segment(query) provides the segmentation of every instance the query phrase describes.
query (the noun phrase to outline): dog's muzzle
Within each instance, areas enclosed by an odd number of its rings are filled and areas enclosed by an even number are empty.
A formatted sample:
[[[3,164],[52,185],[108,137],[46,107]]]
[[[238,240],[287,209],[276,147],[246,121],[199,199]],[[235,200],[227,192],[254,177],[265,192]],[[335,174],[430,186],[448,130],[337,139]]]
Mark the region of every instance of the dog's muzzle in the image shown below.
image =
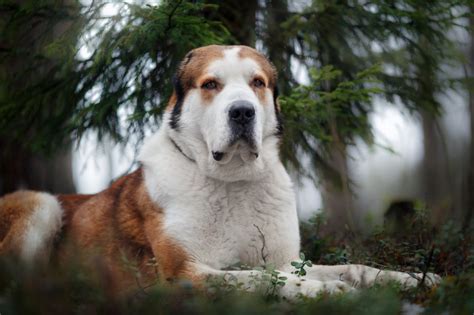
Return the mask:
[[[258,158],[258,154],[255,150],[256,146],[254,134],[256,113],[254,105],[251,102],[243,100],[236,100],[229,106],[228,117],[228,123],[231,131],[231,135],[229,143],[229,147],[240,147],[243,145],[248,148],[249,154],[253,155],[253,159]],[[212,155],[215,161],[224,162],[228,160],[233,155],[232,153],[229,157],[228,152],[213,151]],[[243,160],[250,160],[251,158],[247,157]]]
[[[237,129],[245,129],[252,125],[255,119],[255,110],[253,104],[247,101],[240,100],[232,103],[229,110],[229,119],[232,126]]]
[[[250,101],[239,100],[232,103],[229,109],[228,117],[231,130],[231,146],[238,141],[241,140],[245,141],[251,148],[255,147],[254,138],[255,112],[254,106]]]

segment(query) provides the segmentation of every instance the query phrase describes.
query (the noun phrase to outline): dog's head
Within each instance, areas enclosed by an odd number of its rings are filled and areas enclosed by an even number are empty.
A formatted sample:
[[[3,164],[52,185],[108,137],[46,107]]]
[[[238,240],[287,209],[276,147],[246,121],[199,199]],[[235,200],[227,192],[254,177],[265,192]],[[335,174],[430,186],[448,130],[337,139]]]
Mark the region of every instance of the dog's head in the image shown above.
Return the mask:
[[[167,118],[170,129],[170,136],[185,155],[194,160],[206,175],[228,181],[251,180],[265,170],[264,159],[276,154],[278,136],[281,131],[276,83],[277,75],[274,67],[264,56],[252,48],[244,46],[221,46],[213,45],[195,49],[187,54],[181,64],[174,79],[174,91],[167,109]]]

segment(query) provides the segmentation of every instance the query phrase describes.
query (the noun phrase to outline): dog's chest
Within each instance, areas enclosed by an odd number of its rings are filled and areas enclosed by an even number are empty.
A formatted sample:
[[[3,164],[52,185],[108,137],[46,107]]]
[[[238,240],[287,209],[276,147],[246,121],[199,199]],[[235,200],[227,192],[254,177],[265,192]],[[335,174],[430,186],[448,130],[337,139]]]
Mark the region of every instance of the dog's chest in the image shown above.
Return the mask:
[[[205,263],[215,268],[225,268],[235,264],[258,265],[271,263],[277,265],[282,264],[297,255],[299,250],[299,233],[295,208],[291,190],[279,189],[272,184],[231,183],[218,185],[212,183],[208,183],[192,192],[173,199],[165,211],[165,232],[178,241],[197,261]]]

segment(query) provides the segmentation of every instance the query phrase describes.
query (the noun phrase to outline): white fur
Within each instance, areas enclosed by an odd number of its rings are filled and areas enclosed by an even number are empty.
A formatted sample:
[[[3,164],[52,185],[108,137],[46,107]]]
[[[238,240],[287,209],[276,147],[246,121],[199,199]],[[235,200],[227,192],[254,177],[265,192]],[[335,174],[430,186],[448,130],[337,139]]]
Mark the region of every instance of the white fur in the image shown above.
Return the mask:
[[[352,291],[353,289],[350,285],[340,280],[334,280],[322,281],[314,279],[309,279],[287,272],[280,272],[278,277],[286,277],[285,283],[284,287],[280,289],[280,295],[290,299],[295,299],[302,295],[309,297],[314,297],[323,291],[331,293],[339,293],[345,291]],[[263,279],[263,274],[261,271],[253,270],[245,270],[233,271],[212,269],[205,265],[200,264],[196,264],[194,266],[198,273],[213,277],[220,277],[231,284],[235,285],[239,284],[242,289],[249,291],[255,291],[259,289],[268,290],[271,285],[270,283],[263,281],[257,281]]]
[[[38,204],[34,209],[31,216],[28,218],[21,248],[21,258],[27,263],[31,263],[36,260],[42,258],[47,258],[53,239],[57,232],[61,229],[63,212],[57,199],[52,195],[45,193],[35,193],[38,200]]]
[[[276,127],[276,120],[271,92],[267,98],[269,104],[261,104],[247,83],[254,72],[262,70],[255,61],[250,59],[238,59],[238,47],[227,51],[223,59],[212,62],[208,70],[224,84],[224,88],[215,98],[212,104],[202,105],[199,89],[190,90],[184,101],[178,131],[168,126],[169,114],[165,115],[161,130],[145,143],[139,158],[143,165],[146,185],[151,197],[164,211],[164,232],[184,248],[195,263],[196,273],[211,275],[233,275],[242,283],[249,284],[249,278],[258,271],[220,271],[237,263],[253,266],[272,264],[288,277],[287,285],[280,291],[282,295],[293,298],[300,293],[312,296],[323,290],[333,292],[350,289],[349,284],[365,283],[370,284],[376,282],[381,271],[371,267],[350,265],[342,266],[316,266],[309,269],[305,281],[290,273],[292,267],[288,264],[298,256],[300,249],[299,230],[295,199],[291,181],[278,156],[278,140],[274,134]],[[256,108],[257,135],[259,155],[257,159],[244,161],[239,154],[233,154],[232,158],[224,163],[218,163],[212,159],[211,150],[225,151],[230,129],[227,125],[228,105],[235,99],[242,99],[252,102]],[[382,272],[383,278],[407,281],[409,276],[403,273]]]
[[[163,126],[162,130],[146,144],[140,158],[143,164],[146,183],[151,196],[165,211],[165,232],[179,242],[196,260],[218,269],[227,267],[238,262],[254,265],[260,265],[272,261],[281,265],[298,255],[299,245],[299,235],[298,222],[294,197],[290,180],[277,156],[273,154],[274,144],[263,150],[260,158],[271,165],[259,180],[230,182],[218,180],[202,174],[196,164],[185,157],[176,149],[167,136],[167,127]],[[271,237],[265,237],[265,248],[262,256],[263,241],[260,232]]]
[[[266,89],[267,96],[265,105],[261,103],[249,84],[255,74],[262,73],[262,67],[254,60],[249,58],[241,59],[238,55],[240,47],[225,50],[223,59],[216,60],[210,63],[206,74],[217,78],[224,88],[213,99],[212,103],[204,106],[199,89],[194,89],[188,92],[183,104],[179,124],[179,130],[168,130],[169,135],[189,157],[196,161],[202,173],[208,176],[225,181],[250,180],[257,179],[265,172],[268,165],[264,164],[262,159],[250,159],[246,145],[238,145],[230,146],[231,130],[228,124],[228,115],[230,106],[234,101],[241,100],[248,101],[253,105],[256,112],[255,119],[254,138],[258,153],[276,141],[272,135],[276,132],[277,124],[276,116],[274,111],[272,94],[270,90]],[[214,150],[227,153],[222,161],[216,162],[211,155]],[[271,154],[278,155],[276,145]],[[169,118],[165,115],[164,120],[165,124]],[[246,163],[248,159],[255,163]],[[222,167],[223,163],[227,167]]]

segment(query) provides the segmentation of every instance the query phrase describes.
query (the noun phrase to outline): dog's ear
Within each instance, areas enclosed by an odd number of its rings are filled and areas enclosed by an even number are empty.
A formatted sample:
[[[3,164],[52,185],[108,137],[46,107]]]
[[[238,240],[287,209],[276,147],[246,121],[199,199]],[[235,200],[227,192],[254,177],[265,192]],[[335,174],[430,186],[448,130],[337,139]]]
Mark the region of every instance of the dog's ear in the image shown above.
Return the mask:
[[[180,77],[177,72],[173,78],[173,83],[174,89],[173,94],[170,99],[170,106],[172,106],[171,117],[169,122],[172,129],[178,129],[179,125],[179,120],[181,113],[182,106],[184,99],[184,89]]]
[[[277,69],[273,63],[266,57],[265,56],[266,61],[270,64],[271,72],[270,81],[273,88],[272,90],[273,94],[273,98],[275,115],[277,120],[276,132],[275,135],[280,136],[282,136],[284,128],[283,127],[283,118],[281,112],[281,108],[278,99],[279,95],[278,80],[278,73]]]
[[[191,51],[187,53],[183,59],[183,61],[181,63],[181,67],[187,65],[189,63],[193,56],[194,52],[194,50],[191,50]]]
[[[173,94],[170,99],[168,106],[172,106],[171,116],[170,123],[171,128],[178,130],[179,126],[179,119],[181,114],[182,106],[184,99],[184,88],[182,80],[182,76],[183,68],[189,63],[193,56],[193,50],[186,54],[176,72],[173,78],[173,84],[174,90]]]

